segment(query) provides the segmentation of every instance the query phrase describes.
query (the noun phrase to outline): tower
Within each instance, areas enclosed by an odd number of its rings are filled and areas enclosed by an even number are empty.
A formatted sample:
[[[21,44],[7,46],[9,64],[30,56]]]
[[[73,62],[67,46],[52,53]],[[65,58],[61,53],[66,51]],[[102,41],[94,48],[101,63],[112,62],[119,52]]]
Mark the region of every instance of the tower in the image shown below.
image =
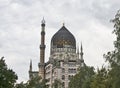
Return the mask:
[[[41,23],[41,30],[42,28],[41,33],[41,38],[40,51],[40,62],[38,66],[39,66],[39,74],[42,78],[43,80],[45,77],[45,61],[44,63],[45,57],[45,22],[44,17]]]

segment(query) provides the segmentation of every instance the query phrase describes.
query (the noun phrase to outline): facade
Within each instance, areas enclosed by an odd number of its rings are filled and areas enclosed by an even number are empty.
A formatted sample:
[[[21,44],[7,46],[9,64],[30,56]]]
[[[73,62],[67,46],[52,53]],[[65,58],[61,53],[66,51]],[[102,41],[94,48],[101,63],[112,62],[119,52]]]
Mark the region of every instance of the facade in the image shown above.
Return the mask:
[[[60,80],[62,84],[62,88],[68,88],[68,85],[71,78],[72,77],[78,72],[78,68],[82,66],[84,66],[83,53],[82,43],[79,51],[79,46],[76,50],[76,40],[73,34],[63,25],[53,36],[51,40],[50,56],[48,62],[45,63],[44,60],[45,60],[44,55],[45,57],[45,22],[43,18],[41,26],[42,28],[41,33],[41,37],[40,54],[40,63],[38,64],[39,70],[40,71],[32,71],[32,60],[30,63],[29,76],[30,78],[34,76],[38,75],[42,77],[42,79],[47,79],[47,86],[48,84],[49,88],[52,88],[52,85],[56,79]]]

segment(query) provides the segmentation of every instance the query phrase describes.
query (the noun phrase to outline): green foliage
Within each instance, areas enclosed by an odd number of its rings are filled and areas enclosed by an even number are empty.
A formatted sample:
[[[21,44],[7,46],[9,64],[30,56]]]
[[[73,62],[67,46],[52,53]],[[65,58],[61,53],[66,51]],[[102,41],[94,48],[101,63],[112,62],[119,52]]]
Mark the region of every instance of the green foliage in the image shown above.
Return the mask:
[[[93,67],[85,66],[83,67],[82,67],[78,70],[80,70],[78,74],[77,74],[71,79],[69,84],[69,88],[90,88],[90,84],[92,80],[92,78],[95,73],[94,72],[94,68]]]
[[[109,73],[108,75],[108,71],[105,67],[101,67],[103,68],[97,70],[96,74],[94,75],[90,86],[92,87],[90,88],[111,88],[111,84],[109,80],[110,80]]]
[[[120,10],[118,10],[117,14],[116,14],[114,19],[112,21],[114,24],[114,29],[113,33],[117,34],[116,35],[116,41],[114,42],[115,50],[107,53],[107,55],[104,55],[104,56],[106,60],[109,64],[110,69],[109,72],[110,80],[108,80],[112,83],[111,88],[119,88],[120,86]]]
[[[54,59],[53,66],[59,68],[60,66],[60,61],[56,59]]]
[[[26,88],[27,84],[26,86],[26,83],[21,82],[21,83],[15,85],[15,88]]]
[[[16,76],[15,71],[14,73],[12,69],[8,69],[8,68],[5,62],[4,58],[3,56],[0,60],[0,88],[13,88],[15,83],[17,79],[17,74]]]
[[[65,88],[62,86],[62,82],[58,79],[55,79],[53,85],[52,83],[52,88]]]
[[[48,88],[47,84],[46,86],[46,81],[48,80],[41,80],[41,77],[39,76],[35,76],[37,77],[34,77],[27,82],[26,88]]]
[[[47,84],[46,86],[46,81],[48,80],[41,80],[41,77],[37,76],[35,77],[34,77],[31,79],[26,82],[28,83],[24,83],[22,82],[18,84],[16,84],[15,88],[48,88]]]

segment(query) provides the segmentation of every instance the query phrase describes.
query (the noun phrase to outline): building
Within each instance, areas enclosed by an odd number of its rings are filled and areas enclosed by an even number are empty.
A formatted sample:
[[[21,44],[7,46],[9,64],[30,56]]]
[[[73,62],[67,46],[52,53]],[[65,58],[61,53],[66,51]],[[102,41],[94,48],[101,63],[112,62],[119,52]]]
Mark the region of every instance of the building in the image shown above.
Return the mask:
[[[50,53],[49,61],[45,62],[47,63],[44,62],[45,58],[44,59],[45,53],[45,21],[43,18],[41,25],[42,29],[41,32],[41,36],[40,53],[40,63],[38,64],[39,70],[40,71],[32,71],[32,60],[30,63],[29,76],[30,78],[34,76],[38,75],[42,77],[42,79],[47,79],[47,85],[51,88],[53,83],[54,83],[55,79],[59,79],[61,81],[63,88],[68,88],[68,84],[71,77],[72,77],[78,72],[78,68],[82,66],[84,66],[83,53],[82,43],[79,51],[79,46],[76,50],[76,40],[73,34],[66,28],[64,24],[63,25],[53,36],[51,40],[51,44]]]

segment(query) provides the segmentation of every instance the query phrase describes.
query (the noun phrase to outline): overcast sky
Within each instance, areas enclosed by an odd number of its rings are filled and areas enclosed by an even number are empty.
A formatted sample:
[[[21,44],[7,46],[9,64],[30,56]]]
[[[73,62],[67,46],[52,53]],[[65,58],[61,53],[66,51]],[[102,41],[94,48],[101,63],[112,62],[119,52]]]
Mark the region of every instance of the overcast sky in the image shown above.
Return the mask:
[[[46,56],[45,60],[48,61],[50,49],[50,42],[51,38],[55,32],[56,32],[62,27],[62,23],[64,22],[67,29],[73,33],[73,34],[76,38],[77,44],[83,43],[84,57],[85,63],[90,66],[98,67],[103,66],[101,65],[105,63],[104,62],[103,54],[114,49],[113,42],[115,40],[115,36],[112,32],[114,28],[112,23],[110,23],[110,20],[113,19],[118,9],[120,9],[120,1],[118,0],[0,0],[0,57],[4,56],[7,64],[9,68],[13,69],[17,74],[19,78],[18,82],[28,80],[28,76],[29,64],[31,58],[33,62],[33,70],[38,70],[39,54],[40,37],[41,25],[41,21],[43,17],[45,18],[46,22]]]

